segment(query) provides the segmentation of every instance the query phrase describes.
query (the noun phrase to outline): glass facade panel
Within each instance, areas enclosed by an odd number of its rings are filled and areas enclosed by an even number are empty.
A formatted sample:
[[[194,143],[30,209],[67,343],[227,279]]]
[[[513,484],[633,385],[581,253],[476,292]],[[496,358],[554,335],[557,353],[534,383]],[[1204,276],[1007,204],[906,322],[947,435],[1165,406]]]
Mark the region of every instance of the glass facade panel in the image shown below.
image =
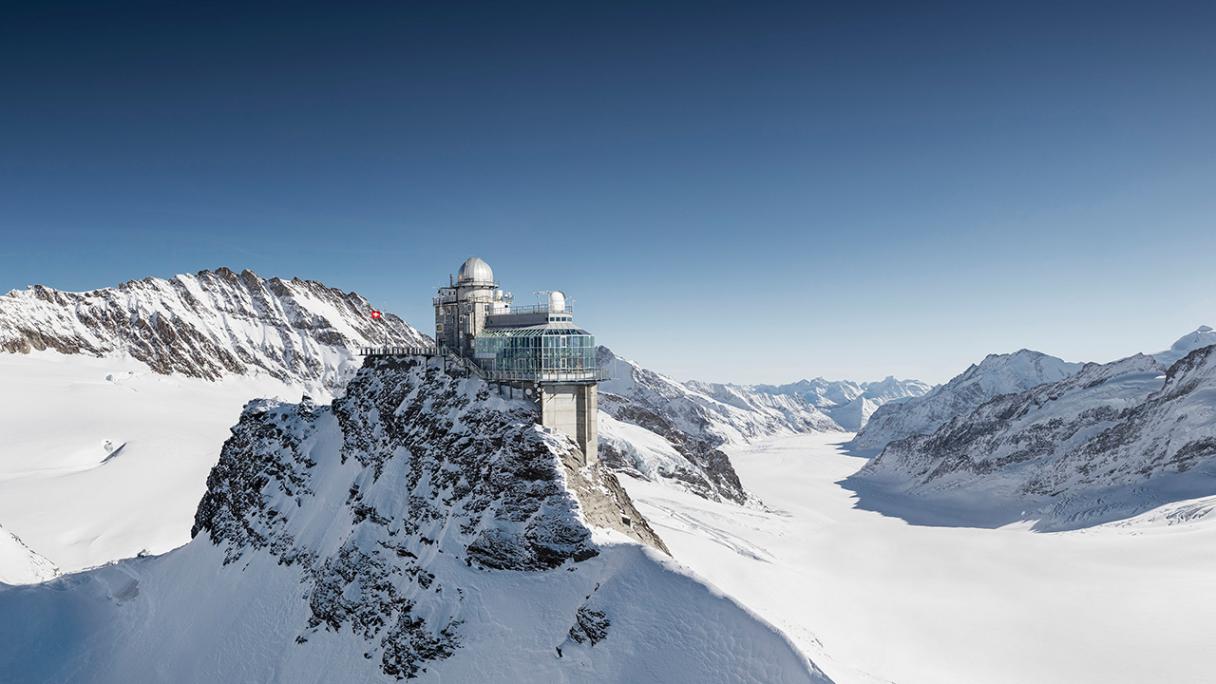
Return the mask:
[[[575,328],[536,327],[488,331],[475,339],[475,360],[492,378],[509,380],[583,381],[595,379],[598,375],[594,336],[583,330]]]

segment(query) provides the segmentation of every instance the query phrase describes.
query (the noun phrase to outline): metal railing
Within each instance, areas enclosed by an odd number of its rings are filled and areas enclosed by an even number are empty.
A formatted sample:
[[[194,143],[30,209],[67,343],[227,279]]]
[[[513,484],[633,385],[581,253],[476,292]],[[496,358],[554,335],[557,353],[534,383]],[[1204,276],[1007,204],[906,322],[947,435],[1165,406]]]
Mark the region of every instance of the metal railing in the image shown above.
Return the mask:
[[[573,307],[568,304],[562,309],[557,311],[551,311],[548,304],[513,306],[507,311],[492,315],[528,314],[547,313],[564,313],[573,314]]]
[[[359,353],[363,356],[436,356],[440,354],[435,347],[419,346],[386,346],[384,347],[360,347]]]
[[[440,352],[436,347],[416,346],[386,346],[384,347],[360,347],[359,351],[361,355],[370,357],[399,356],[443,357],[448,364],[464,368],[470,372],[487,380],[503,382],[597,382],[611,379],[605,368],[577,369],[511,370],[492,370],[484,368],[474,360],[456,354]]]
[[[605,369],[597,368],[595,369],[573,370],[512,371],[496,370],[482,370],[481,375],[488,380],[508,382],[512,381],[519,382],[597,382],[609,379]]]

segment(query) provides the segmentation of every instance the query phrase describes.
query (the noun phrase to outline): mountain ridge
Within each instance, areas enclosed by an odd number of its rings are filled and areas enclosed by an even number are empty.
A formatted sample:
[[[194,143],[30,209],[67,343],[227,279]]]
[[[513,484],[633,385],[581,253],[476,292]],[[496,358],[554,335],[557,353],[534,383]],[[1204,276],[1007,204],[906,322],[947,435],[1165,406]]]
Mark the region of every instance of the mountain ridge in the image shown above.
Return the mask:
[[[962,515],[962,520],[995,525],[1028,518],[1042,531],[1072,529],[1129,517],[1170,502],[1216,495],[1216,345],[1193,348],[1167,368],[1160,363],[1161,354],[1139,354],[1106,364],[1088,363],[1070,377],[1015,393],[998,395],[969,412],[958,414],[930,433],[913,435],[894,441],[850,480],[861,494],[859,505],[882,507],[883,491],[929,506],[944,505]],[[1171,349],[1177,350],[1194,337],[1186,336]],[[1204,515],[1202,505],[1187,515]]]
[[[331,392],[339,388],[357,367],[354,350],[362,345],[422,345],[428,338],[391,313],[373,321],[370,302],[357,293],[338,290],[313,280],[264,278],[247,269],[237,273],[225,267],[165,279],[150,277],[85,292],[67,292],[37,285],[0,296],[0,351],[19,353],[50,349],[63,353],[99,356],[121,352],[141,361],[158,373],[216,380],[226,375],[263,372],[282,382],[312,383]]]

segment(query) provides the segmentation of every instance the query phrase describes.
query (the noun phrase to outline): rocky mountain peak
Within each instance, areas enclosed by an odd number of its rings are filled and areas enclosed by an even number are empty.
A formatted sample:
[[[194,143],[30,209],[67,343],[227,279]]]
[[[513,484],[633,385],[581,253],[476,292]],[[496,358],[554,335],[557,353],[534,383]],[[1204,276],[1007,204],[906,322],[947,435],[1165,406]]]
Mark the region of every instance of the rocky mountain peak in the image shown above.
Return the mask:
[[[19,354],[48,349],[67,354],[126,354],[147,364],[152,370],[214,380],[230,374],[265,373],[281,381],[311,384],[332,391],[341,387],[357,367],[355,348],[364,345],[418,345],[427,338],[396,316],[370,319],[371,304],[357,293],[340,291],[313,280],[264,278],[248,269],[238,272],[222,267],[167,279],[150,277],[123,283],[115,287],[81,292],[65,292],[39,285],[0,296],[0,350]]]
[[[1022,349],[1012,353],[987,355],[980,363],[971,365],[961,374],[921,396],[890,403],[877,408],[851,444],[856,450],[879,450],[891,442],[912,435],[930,433],[954,417],[965,414],[997,396],[1025,391],[1040,384],[1059,381],[1076,373],[1082,368],[1082,364],[1070,362],[1032,350]]]

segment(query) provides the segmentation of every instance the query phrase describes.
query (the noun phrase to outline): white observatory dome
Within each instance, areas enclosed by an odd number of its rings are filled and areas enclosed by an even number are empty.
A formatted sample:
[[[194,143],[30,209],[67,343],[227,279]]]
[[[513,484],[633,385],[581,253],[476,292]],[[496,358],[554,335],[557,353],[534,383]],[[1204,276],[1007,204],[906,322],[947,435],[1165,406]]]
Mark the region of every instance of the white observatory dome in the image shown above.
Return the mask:
[[[458,272],[457,281],[458,284],[491,284],[494,282],[492,269],[485,261],[477,257],[470,257],[463,263]]]
[[[566,302],[565,295],[559,291],[552,291],[549,295],[549,311],[552,313],[563,312],[566,307]]]

